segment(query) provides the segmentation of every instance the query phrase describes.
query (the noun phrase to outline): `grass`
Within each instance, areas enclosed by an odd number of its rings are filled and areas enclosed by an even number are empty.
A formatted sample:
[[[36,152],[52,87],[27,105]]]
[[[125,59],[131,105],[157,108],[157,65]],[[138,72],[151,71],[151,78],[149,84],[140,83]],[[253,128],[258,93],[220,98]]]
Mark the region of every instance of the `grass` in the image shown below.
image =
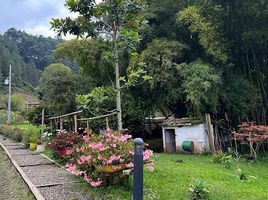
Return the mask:
[[[24,200],[33,200],[35,199],[26,185],[23,181],[20,176],[10,162],[4,152],[0,148],[0,199]]]
[[[14,128],[17,128],[23,131],[29,131],[30,129],[34,129],[36,133],[37,132],[40,132],[41,128],[40,130],[40,127],[35,126],[31,124],[20,124],[16,125],[10,125]]]
[[[220,200],[229,200],[233,199],[246,200],[255,200],[268,199],[267,187],[268,185],[268,170],[267,172],[268,162],[259,162],[255,164],[252,164],[245,161],[241,161],[240,168],[245,171],[248,177],[248,181],[242,181],[238,178],[236,162],[232,164],[231,169],[226,169],[221,165],[212,163],[212,156],[196,155],[178,155],[156,154],[155,159],[155,172],[151,174],[146,172],[145,177],[145,187],[153,190],[159,199],[165,199],[174,200],[187,198],[187,192],[189,184],[193,183],[197,178],[205,181],[210,192],[211,199]],[[183,160],[183,163],[176,162],[177,158]]]
[[[206,185],[210,192],[210,199],[215,200],[259,200],[268,199],[268,195],[267,191],[268,185],[268,161],[259,161],[256,163],[250,163],[242,160],[239,167],[246,172],[248,180],[244,181],[240,180],[237,173],[237,167],[235,162],[232,162],[231,169],[226,169],[222,164],[214,164],[212,161],[212,156],[198,155],[188,155],[174,154],[170,155],[166,154],[155,154],[154,158],[155,162],[155,173],[150,173],[146,168],[144,176],[144,199],[147,200],[155,199],[164,200],[185,200],[188,196],[188,188],[190,184],[194,183],[197,179],[206,181]],[[129,184],[120,187],[98,188],[92,188],[87,186],[87,184],[82,183],[78,190],[99,196],[100,196],[104,199],[121,199],[132,200],[132,182],[130,179]],[[178,159],[183,161],[182,163],[176,162]]]

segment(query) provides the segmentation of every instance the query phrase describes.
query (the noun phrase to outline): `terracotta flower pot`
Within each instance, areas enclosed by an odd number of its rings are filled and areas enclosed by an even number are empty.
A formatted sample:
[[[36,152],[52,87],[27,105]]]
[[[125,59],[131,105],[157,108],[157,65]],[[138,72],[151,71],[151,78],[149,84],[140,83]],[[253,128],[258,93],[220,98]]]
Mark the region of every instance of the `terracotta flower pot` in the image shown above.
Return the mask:
[[[59,157],[63,157],[66,156],[71,155],[72,151],[72,148],[70,147],[62,147],[57,149],[57,153]]]
[[[127,168],[126,164],[121,164],[119,165],[94,165],[95,169],[99,172],[110,173],[112,173],[124,170],[124,169],[128,169]],[[114,166],[116,167],[113,167]]]

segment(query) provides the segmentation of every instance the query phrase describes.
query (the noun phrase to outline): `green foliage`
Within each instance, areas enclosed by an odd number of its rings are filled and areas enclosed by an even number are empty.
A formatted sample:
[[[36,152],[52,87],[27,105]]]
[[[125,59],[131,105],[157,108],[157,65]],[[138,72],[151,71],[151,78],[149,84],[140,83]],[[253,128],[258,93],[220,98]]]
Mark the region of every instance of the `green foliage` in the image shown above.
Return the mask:
[[[78,94],[76,96],[76,100],[77,106],[79,109],[83,109],[87,111],[91,112],[91,114],[96,115],[104,114],[108,112],[111,112],[114,107],[115,103],[115,99],[114,97],[115,93],[110,89],[112,88],[104,87],[95,87],[90,93],[86,95],[82,95]]]
[[[243,171],[239,168],[238,167],[237,173],[240,180],[247,180],[247,175],[245,171]]]
[[[22,96],[19,94],[13,94],[11,97],[11,110],[16,112],[16,111],[20,112],[24,110],[26,106],[26,103]],[[3,107],[7,109],[8,105],[8,95],[5,95],[1,100],[1,104],[5,106]]]
[[[186,99],[197,113],[212,112],[216,113],[216,108],[218,104],[218,89],[221,82],[221,77],[211,65],[200,60],[188,64],[182,64],[178,66],[178,67],[182,74],[183,82],[182,86],[183,90],[186,95]]]
[[[82,74],[87,76],[91,79],[89,84],[93,85],[99,85],[106,84],[110,82],[108,76],[114,79],[112,63],[112,45],[108,42],[100,40],[86,39],[74,39],[72,40],[66,41],[58,45],[55,51],[54,50],[54,55],[57,59],[61,58],[70,60],[75,63],[79,65]]]
[[[215,59],[224,63],[227,62],[228,57],[226,44],[224,40],[222,35],[219,31],[216,23],[214,22],[213,24],[207,19],[203,16],[202,15],[199,8],[195,6],[189,6],[189,7],[179,12],[177,16],[177,21],[184,24],[189,27],[190,32],[193,34],[198,34],[200,44],[202,45],[205,50],[207,54],[213,56]]]
[[[224,155],[221,153],[216,153],[218,154],[213,154],[213,155],[212,159],[213,163],[217,164],[221,164],[222,163],[222,159]]]
[[[210,191],[209,193],[209,191],[206,187],[206,183],[202,180],[196,180],[195,183],[189,186],[189,199],[192,200],[204,200],[208,199]]]
[[[66,66],[62,64],[52,64],[46,68],[42,74],[40,81],[38,90],[42,99],[52,107],[51,109],[56,113],[60,114],[61,113],[65,113],[70,112],[75,110],[75,100],[74,95],[75,95],[78,78],[75,73],[74,73]]]
[[[242,76],[233,74],[229,72],[230,73],[225,73],[223,79],[223,86],[221,90],[222,91],[220,95],[221,96],[221,100],[224,105],[225,108],[231,116],[231,119],[234,119],[247,120],[250,115],[251,117],[253,113],[256,109],[259,103],[261,98],[257,92],[257,89],[252,85],[244,78]]]
[[[226,169],[230,169],[231,168],[231,164],[233,161],[233,159],[232,155],[228,155],[224,154],[221,159],[222,164],[223,164]]]
[[[146,104],[147,109],[154,110],[155,108],[164,110],[167,106],[176,104],[176,102],[182,100],[182,90],[180,86],[181,84],[181,77],[179,72],[176,67],[176,63],[179,63],[183,54],[183,50],[187,47],[186,46],[176,41],[169,41],[165,39],[156,39],[149,43],[146,48],[141,54],[140,63],[144,63],[144,68],[147,72],[147,75],[153,78],[146,83],[142,89],[142,95]],[[138,96],[141,96],[140,92]]]

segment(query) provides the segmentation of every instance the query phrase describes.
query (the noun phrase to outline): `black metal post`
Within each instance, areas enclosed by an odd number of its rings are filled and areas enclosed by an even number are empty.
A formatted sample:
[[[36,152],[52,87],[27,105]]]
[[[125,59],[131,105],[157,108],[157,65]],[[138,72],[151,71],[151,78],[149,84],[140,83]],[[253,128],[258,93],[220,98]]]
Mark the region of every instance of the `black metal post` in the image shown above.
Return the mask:
[[[144,143],[142,139],[140,138],[136,138],[134,141],[134,146],[135,144],[134,151],[134,169],[133,188],[133,200],[143,200],[143,161],[143,151]]]

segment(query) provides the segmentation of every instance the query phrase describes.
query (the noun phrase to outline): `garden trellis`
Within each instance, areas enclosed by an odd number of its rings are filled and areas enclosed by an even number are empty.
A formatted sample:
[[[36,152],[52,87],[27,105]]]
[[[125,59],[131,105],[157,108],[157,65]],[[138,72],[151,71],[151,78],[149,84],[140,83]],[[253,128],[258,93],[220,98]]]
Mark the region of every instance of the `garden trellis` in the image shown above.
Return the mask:
[[[52,117],[48,118],[50,121],[50,125],[52,130],[53,124],[53,120],[56,128],[57,129],[58,127],[61,130],[63,130],[63,122],[64,118],[68,118],[68,117],[73,119],[74,125],[74,132],[77,132],[78,127],[77,120],[78,122],[77,115],[78,115],[82,113],[83,111],[82,110],[78,111],[70,113],[63,115]],[[59,123],[59,127],[58,126]]]
[[[87,128],[89,128],[89,121],[99,119],[105,118],[106,122],[106,127],[108,130],[109,126],[109,117],[110,117],[117,114],[117,112],[112,112],[114,113],[110,113],[105,115],[94,116],[96,117],[84,118],[78,119],[78,121],[86,121],[87,123]]]

